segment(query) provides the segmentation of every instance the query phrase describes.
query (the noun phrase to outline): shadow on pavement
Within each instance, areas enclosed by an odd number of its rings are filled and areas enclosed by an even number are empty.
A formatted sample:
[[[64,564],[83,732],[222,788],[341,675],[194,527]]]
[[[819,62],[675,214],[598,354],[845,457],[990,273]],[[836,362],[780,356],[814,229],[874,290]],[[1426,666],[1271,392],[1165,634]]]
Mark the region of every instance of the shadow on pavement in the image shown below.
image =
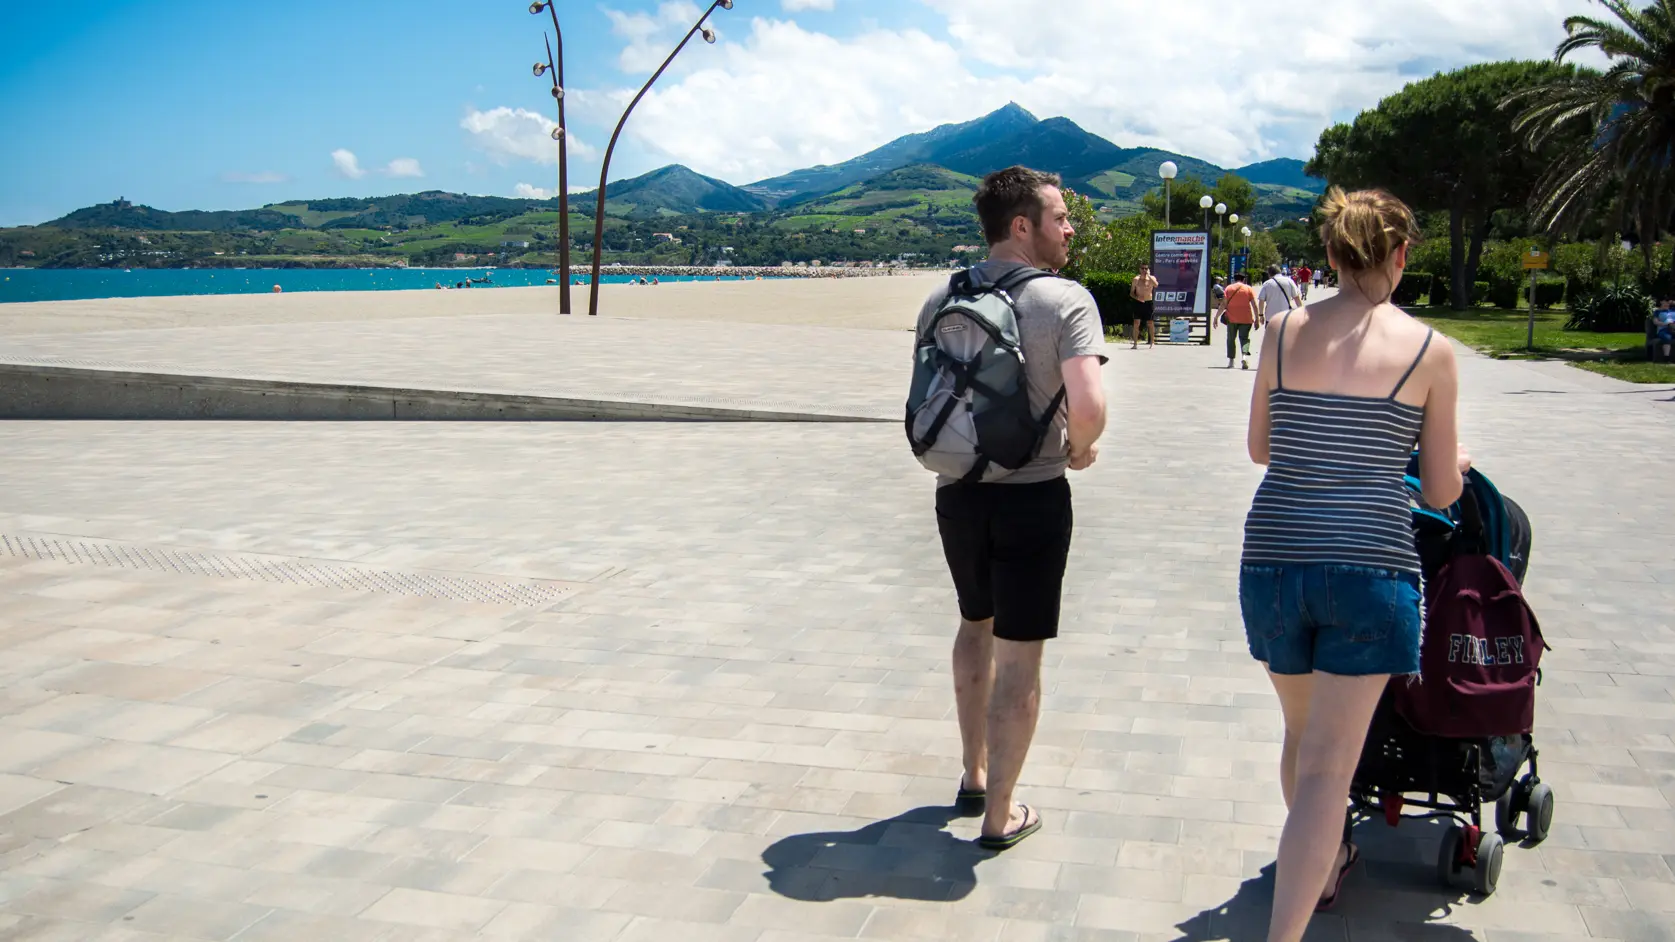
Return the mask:
[[[994,856],[971,841],[958,839],[943,828],[958,816],[953,807],[925,806],[853,831],[816,832],[785,837],[766,848],[760,857],[769,870],[765,875],[773,892],[792,899],[821,902],[847,898],[886,897],[908,900],[945,901],[964,899],[976,885],[975,864]]]
[[[1390,829],[1381,821],[1364,822],[1356,828],[1354,839],[1362,851],[1362,861],[1346,880],[1339,903],[1330,911],[1313,915],[1303,942],[1341,942],[1371,933],[1382,938],[1395,938],[1407,942],[1474,942],[1478,938],[1468,929],[1434,920],[1446,918],[1468,903],[1464,893],[1442,887],[1437,880],[1433,857],[1445,826],[1436,822],[1405,820],[1399,829]],[[1180,934],[1170,942],[1265,942],[1271,910],[1274,885],[1274,864],[1270,863],[1255,877],[1245,880],[1233,897],[1177,925]]]

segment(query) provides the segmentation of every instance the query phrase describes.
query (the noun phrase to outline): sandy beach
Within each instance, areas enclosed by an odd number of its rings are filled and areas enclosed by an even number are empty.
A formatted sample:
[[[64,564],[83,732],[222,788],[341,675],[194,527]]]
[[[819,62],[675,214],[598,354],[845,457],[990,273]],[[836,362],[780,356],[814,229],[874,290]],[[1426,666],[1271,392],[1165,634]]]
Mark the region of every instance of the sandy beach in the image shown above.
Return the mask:
[[[140,329],[374,320],[504,314],[558,314],[559,290],[555,287],[349,292],[309,292],[257,295],[206,295],[17,303],[0,305],[0,336]],[[602,285],[600,317],[801,325],[891,330],[910,330],[922,301],[945,272],[917,272],[893,277],[671,283],[654,286]],[[573,316],[587,317],[588,288],[572,288]]]

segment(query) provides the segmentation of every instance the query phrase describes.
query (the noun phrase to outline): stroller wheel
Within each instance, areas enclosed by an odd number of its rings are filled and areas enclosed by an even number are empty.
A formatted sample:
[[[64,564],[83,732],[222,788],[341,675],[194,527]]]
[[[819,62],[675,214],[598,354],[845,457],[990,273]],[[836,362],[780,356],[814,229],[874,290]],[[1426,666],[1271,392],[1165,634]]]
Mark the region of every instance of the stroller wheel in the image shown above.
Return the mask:
[[[1518,799],[1523,791],[1522,785],[1516,784],[1507,789],[1497,801],[1495,815],[1496,831],[1503,836],[1509,836],[1516,832],[1518,816],[1520,812]]]
[[[1496,889],[1503,859],[1504,844],[1499,834],[1491,833],[1484,833],[1479,844],[1477,854],[1477,863],[1473,873],[1472,887],[1476,893],[1485,896],[1492,895]]]
[[[1528,838],[1531,842],[1540,842],[1549,835],[1554,809],[1554,796],[1551,787],[1543,782],[1534,786],[1530,791],[1527,803],[1527,813],[1526,830]]]
[[[1459,868],[1461,845],[1464,838],[1464,830],[1456,825],[1450,827],[1445,833],[1441,841],[1437,863],[1439,880],[1444,887],[1459,888]]]

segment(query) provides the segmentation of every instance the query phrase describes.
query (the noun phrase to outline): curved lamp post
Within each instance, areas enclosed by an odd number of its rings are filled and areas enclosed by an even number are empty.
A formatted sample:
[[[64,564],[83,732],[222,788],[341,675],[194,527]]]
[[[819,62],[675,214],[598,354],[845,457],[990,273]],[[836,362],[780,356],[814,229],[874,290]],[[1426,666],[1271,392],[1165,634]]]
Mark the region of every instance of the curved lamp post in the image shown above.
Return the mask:
[[[1159,167],[1158,173],[1165,183],[1165,197],[1166,229],[1171,227],[1170,213],[1171,209],[1171,182],[1177,175],[1179,169],[1173,161],[1165,161]]]
[[[701,32],[705,41],[712,44],[716,41],[716,34],[706,23],[707,18],[718,8],[731,10],[734,0],[714,0],[666,59],[630,102],[618,122],[609,141],[602,163],[597,198],[589,306],[589,316],[597,315],[603,237],[606,209],[606,179],[611,158],[619,136],[630,114],[650,88],[694,35]]]
[[[554,30],[558,40],[556,59],[552,42],[547,43],[547,62],[533,65],[533,74],[538,78],[550,71],[552,75],[552,94],[558,108],[558,125],[551,134],[558,147],[559,256],[560,286],[560,315],[571,314],[571,280],[569,222],[568,218],[567,137],[564,105],[563,42],[553,0],[537,0],[528,7],[532,15],[538,15],[544,10],[550,12]]]

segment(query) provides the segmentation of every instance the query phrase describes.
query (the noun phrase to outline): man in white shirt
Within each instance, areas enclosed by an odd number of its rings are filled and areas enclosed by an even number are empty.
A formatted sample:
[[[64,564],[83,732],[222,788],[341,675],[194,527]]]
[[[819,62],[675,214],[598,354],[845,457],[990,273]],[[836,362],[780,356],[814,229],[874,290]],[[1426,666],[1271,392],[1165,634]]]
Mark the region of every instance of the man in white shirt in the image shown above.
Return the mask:
[[[1258,299],[1262,321],[1269,321],[1290,309],[1303,305],[1300,290],[1291,278],[1281,273],[1278,265],[1270,265],[1266,270],[1267,279],[1262,285],[1258,293]]]

